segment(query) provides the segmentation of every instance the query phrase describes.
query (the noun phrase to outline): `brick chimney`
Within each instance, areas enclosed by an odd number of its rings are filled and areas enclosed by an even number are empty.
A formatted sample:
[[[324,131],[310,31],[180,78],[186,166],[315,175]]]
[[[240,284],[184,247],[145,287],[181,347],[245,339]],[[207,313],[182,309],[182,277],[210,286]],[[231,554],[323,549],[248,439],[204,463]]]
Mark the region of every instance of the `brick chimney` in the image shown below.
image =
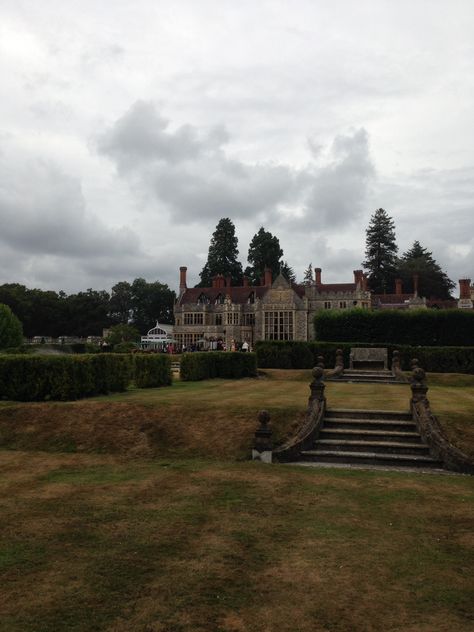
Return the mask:
[[[231,283],[232,279],[231,276],[227,276],[225,280],[226,286],[227,287],[231,287]]]
[[[180,269],[180,284],[179,288],[181,292],[187,289],[186,279],[187,267],[185,266],[181,266]]]
[[[215,277],[212,277],[212,288],[216,288],[218,287],[217,282],[217,276],[213,276]]]
[[[470,290],[471,279],[461,279],[459,280],[460,292],[460,299],[471,299]]]
[[[265,267],[264,274],[264,284],[265,286],[269,286],[272,285],[272,272],[270,268],[269,267]]]
[[[247,276],[243,276],[243,287],[248,287],[249,285],[249,278]]]
[[[402,279],[398,278],[396,279],[395,280],[395,294],[399,296],[402,295],[403,292],[402,287]]]
[[[363,273],[362,278],[362,287],[363,291],[368,291],[368,278],[367,274]]]
[[[321,285],[321,268],[316,268],[314,269],[315,277],[315,282],[317,286]]]
[[[221,289],[225,287],[225,280],[223,275],[222,274],[218,274],[215,278],[216,282],[216,286],[214,287]]]
[[[362,289],[363,281],[362,282],[363,275],[363,271],[361,270],[355,270],[353,271],[354,277],[354,282],[356,286],[357,289]]]

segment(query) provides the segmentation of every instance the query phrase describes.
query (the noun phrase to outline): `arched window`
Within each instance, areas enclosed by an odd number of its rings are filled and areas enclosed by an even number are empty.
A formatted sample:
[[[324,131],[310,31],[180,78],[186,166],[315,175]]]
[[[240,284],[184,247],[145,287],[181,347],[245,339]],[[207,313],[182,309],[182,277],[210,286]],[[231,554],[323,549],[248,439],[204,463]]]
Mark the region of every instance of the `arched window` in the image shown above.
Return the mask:
[[[203,293],[198,297],[197,303],[201,305],[206,305],[210,303],[210,301],[208,297]]]
[[[224,302],[224,296],[222,294],[218,294],[215,300],[215,304],[223,304]]]
[[[249,296],[248,295],[247,303],[250,304],[254,304],[255,302],[255,292],[251,292]]]

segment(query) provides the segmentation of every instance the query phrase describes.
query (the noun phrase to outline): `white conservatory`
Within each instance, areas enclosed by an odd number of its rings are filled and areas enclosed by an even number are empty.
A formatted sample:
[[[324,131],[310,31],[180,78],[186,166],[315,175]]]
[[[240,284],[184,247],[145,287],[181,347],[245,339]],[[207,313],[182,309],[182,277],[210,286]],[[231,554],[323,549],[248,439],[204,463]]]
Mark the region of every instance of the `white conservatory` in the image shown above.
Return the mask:
[[[141,337],[141,343],[140,345],[142,349],[150,349],[161,351],[167,351],[170,345],[176,346],[176,341],[173,336],[173,326],[160,324],[157,322],[155,327],[149,330],[147,334]]]

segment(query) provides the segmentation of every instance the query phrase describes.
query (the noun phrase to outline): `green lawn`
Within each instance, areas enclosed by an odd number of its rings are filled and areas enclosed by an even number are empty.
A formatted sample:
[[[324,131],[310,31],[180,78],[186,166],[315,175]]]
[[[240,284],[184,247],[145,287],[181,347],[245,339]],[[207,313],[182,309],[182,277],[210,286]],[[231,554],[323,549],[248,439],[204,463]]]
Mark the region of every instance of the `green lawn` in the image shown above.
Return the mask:
[[[268,371],[263,379],[175,384],[169,388],[129,391],[123,394],[70,403],[19,404],[2,402],[0,415],[0,632],[380,632],[465,632],[474,630],[474,476],[309,468],[253,463],[247,460],[258,409],[270,409],[276,437],[282,439],[302,417],[308,395],[309,371]],[[473,376],[429,376],[432,407],[456,442],[474,454],[474,423],[472,418]],[[407,385],[376,386],[327,383],[328,406],[407,410],[410,391]]]

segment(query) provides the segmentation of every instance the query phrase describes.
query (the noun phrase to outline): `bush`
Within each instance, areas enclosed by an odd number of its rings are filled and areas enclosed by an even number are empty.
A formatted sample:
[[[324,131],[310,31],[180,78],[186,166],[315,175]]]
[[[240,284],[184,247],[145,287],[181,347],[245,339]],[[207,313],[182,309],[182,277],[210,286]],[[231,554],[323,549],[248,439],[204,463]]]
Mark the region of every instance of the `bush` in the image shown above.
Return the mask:
[[[442,310],[393,310],[371,311],[360,309],[343,311],[321,311],[314,317],[315,335],[317,341],[330,341],[337,340],[344,342],[359,341],[359,343],[384,343],[388,340],[397,344],[432,346],[474,346],[474,312],[454,309]]]
[[[134,383],[137,388],[147,388],[171,385],[172,381],[171,364],[171,359],[168,355],[162,354],[137,354],[133,356],[134,366]]]
[[[429,372],[474,373],[474,347],[427,347],[378,343],[319,342],[297,343],[291,341],[287,342],[260,341],[255,344],[258,368],[311,368],[317,364],[317,356],[323,356],[326,368],[334,368],[336,351],[339,347],[343,351],[345,368],[349,367],[350,350],[354,347],[383,347],[388,349],[389,365],[394,351],[399,350],[402,370],[410,370],[412,358],[417,358],[424,369]],[[303,345],[306,349],[300,358],[296,358],[297,353],[301,350]],[[308,360],[311,353],[311,361]]]
[[[256,354],[244,352],[200,352],[196,353],[186,353],[181,356],[180,373],[181,379],[187,381],[194,381],[215,378],[237,379],[247,377],[256,377],[257,373]]]
[[[83,397],[127,390],[131,375],[131,363],[129,355],[84,355],[77,356],[68,355],[60,356],[24,356],[6,355],[0,356],[0,398],[19,401],[72,400]]]
[[[23,332],[22,325],[19,319],[16,317],[8,306],[0,303],[0,349],[16,347],[20,346],[23,342]]]
[[[114,345],[112,351],[115,353],[129,353],[137,349],[137,345],[135,343],[131,342],[123,341],[125,342],[121,342]]]

